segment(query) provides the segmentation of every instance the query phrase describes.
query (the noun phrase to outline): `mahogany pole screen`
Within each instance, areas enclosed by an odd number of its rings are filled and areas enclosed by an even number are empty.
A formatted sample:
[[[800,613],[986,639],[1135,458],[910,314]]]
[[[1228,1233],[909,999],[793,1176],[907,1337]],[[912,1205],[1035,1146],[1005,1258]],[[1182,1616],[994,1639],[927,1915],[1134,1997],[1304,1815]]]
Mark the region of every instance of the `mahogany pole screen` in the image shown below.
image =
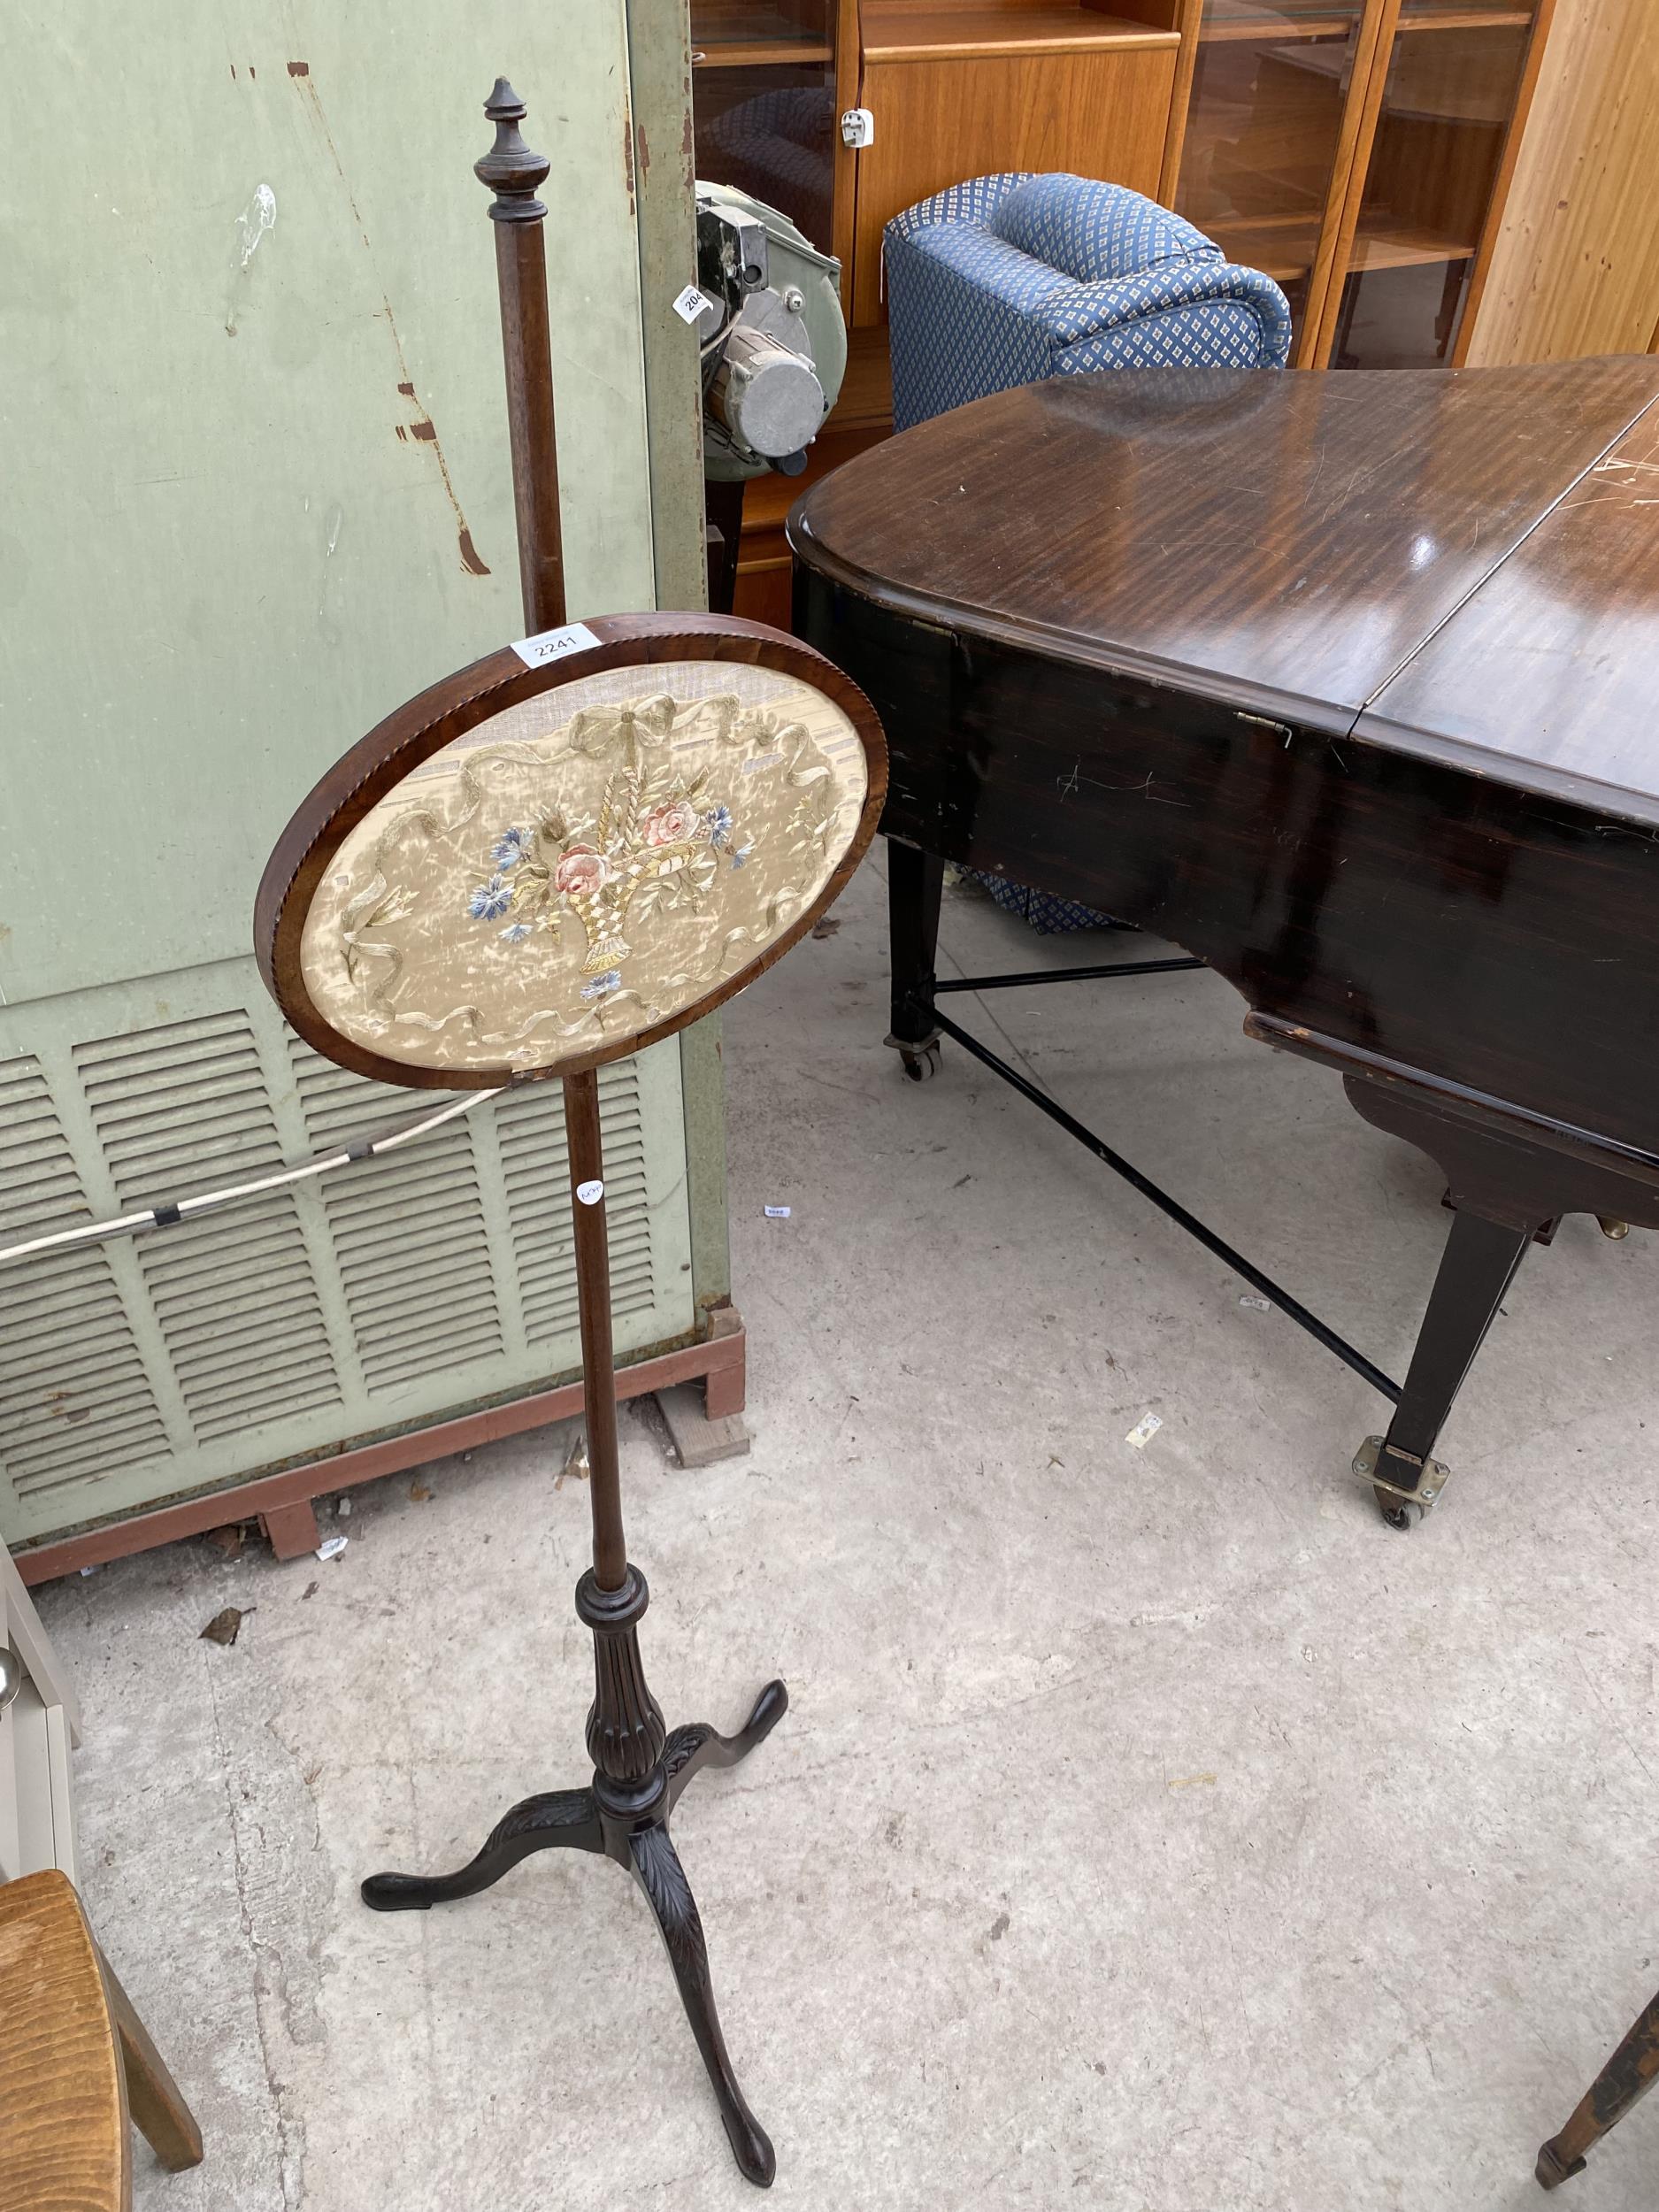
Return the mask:
[[[666,1826],[674,1801],[699,1767],[731,1765],[763,1740],[787,1705],[782,1684],[768,1684],[734,1738],[699,1724],[669,1732],[645,1681],[636,1632],[649,1592],[626,1551],[620,1503],[598,1068],[680,1031],[743,987],[803,935],[842,888],[872,840],[886,789],[886,749],[876,714],[856,686],[812,649],[758,624],[696,613],[641,613],[566,622],[541,185],[550,167],[518,135],[525,108],[503,79],[487,103],[496,141],[476,171],[492,189],[526,637],[439,681],[387,717],[319,781],[278,840],[256,899],[256,951],[264,978],[295,1030],[319,1052],[366,1078],[413,1088],[487,1089],[560,1078],[564,1092],[593,1518],[593,1566],[577,1586],[577,1613],[595,1636],[595,1694],[588,1724],[591,1786],[536,1796],[509,1811],[469,1866],[448,1876],[379,1874],[363,1884],[365,1901],[382,1910],[423,1908],[485,1888],[534,1850],[570,1847],[605,1854],[633,1871],[660,1927],[740,2169],[761,2186],[772,2181],[774,2154],[737,2088],[714,2008],[700,1922]]]
[[[256,902],[256,948],[265,979],[296,1029],[322,1054],[385,1083],[457,1090],[586,1072],[672,1033],[731,996],[795,941],[837,895],[869,844],[885,789],[885,750],[874,713],[855,686],[809,648],[749,621],[694,614],[604,616],[497,651],[401,706],[347,755],[303,802],[273,850]]]

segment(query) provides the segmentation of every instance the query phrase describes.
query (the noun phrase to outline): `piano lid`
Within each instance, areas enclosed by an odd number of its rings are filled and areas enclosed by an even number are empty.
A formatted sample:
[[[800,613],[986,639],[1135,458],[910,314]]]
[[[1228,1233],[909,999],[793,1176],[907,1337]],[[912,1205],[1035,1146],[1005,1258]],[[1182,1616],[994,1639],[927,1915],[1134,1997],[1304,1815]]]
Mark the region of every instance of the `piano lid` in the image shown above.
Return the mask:
[[[789,541],[799,560],[877,604],[962,632],[1193,689],[1334,731],[1352,729],[1369,704],[1360,735],[1561,790],[1563,774],[1609,780],[1659,809],[1659,763],[1639,704],[1659,686],[1659,503],[1658,427],[1631,429],[1659,394],[1659,360],[1621,357],[1510,369],[1315,374],[1201,371],[1115,373],[1063,378],[979,401],[868,450],[811,488],[790,515]],[[1596,708],[1573,708],[1578,684]]]
[[[1547,517],[1373,699],[1355,726],[1360,739],[1453,762],[1473,772],[1659,827],[1659,409],[1653,410],[1572,485]]]

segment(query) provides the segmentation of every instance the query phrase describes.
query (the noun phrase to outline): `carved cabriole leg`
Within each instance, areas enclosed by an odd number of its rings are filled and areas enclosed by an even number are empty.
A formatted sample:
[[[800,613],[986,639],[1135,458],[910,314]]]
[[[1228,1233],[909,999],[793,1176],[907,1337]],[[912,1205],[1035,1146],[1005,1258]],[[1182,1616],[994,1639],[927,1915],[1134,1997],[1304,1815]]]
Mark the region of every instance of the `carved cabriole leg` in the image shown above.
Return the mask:
[[[940,857],[890,839],[887,841],[891,978],[891,1032],[885,1041],[901,1053],[906,1075],[915,1081],[934,1073],[939,1062],[939,1033],[933,1018],[933,992],[944,864]]]
[[[1583,2169],[1589,2148],[1617,2124],[1659,2077],[1659,1995],[1644,2010],[1590,2087],[1562,2131],[1542,2146],[1537,2160],[1536,2178],[1545,2189],[1552,2189]]]
[[[657,1923],[737,2164],[752,2184],[769,2187],[776,2171],[773,2147],[746,2104],[734,2077],[715,2008],[701,1923],[665,1822],[672,1801],[700,1763],[733,1764],[766,1734],[787,1705],[782,1684],[774,1682],[764,1691],[744,1731],[729,1741],[704,1725],[676,1732],[672,1761],[660,1709],[645,1683],[636,1628],[649,1600],[645,1578],[630,1563],[619,1589],[603,1590],[590,1570],[577,1585],[576,1610],[595,1634],[596,1696],[588,1721],[588,1746],[595,1765],[594,1795],[610,1855],[632,1870]]]
[[[632,1869],[655,1918],[676,1978],[684,2008],[709,2077],[736,2162],[747,2178],[760,2187],[770,2186],[775,2173],[775,2155],[772,2143],[749,2110],[733,2072],[714,2002],[705,1943],[695,1901],[665,1824],[655,1824],[635,1832],[628,1840]]]
[[[465,1867],[449,1875],[426,1877],[388,1871],[366,1878],[360,1886],[364,1901],[379,1911],[420,1909],[473,1895],[492,1886],[526,1856],[547,1848],[572,1848],[603,1854],[606,1845],[592,1790],[586,1789],[542,1793],[523,1800],[502,1818],[475,1857]]]
[[[727,1739],[704,1722],[676,1727],[666,1739],[664,1755],[670,1811],[695,1775],[706,1766],[726,1768],[737,1764],[765,1739],[787,1708],[787,1693],[782,1681],[774,1679],[764,1687],[747,1721],[735,1735]]]

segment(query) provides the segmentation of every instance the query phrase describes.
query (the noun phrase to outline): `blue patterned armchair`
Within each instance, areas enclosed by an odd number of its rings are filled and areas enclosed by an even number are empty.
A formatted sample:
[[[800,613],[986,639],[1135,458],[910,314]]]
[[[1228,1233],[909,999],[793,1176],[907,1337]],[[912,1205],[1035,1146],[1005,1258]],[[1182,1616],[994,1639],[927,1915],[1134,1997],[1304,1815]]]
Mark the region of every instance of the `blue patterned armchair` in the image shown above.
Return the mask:
[[[933,196],[890,220],[884,238],[895,427],[901,430],[991,393],[1065,374],[1106,370],[1206,367],[1283,368],[1289,350],[1290,311],[1280,288],[1263,273],[1228,264],[1220,249],[1184,219],[1127,188],[1070,175],[1021,173],[980,177]],[[1108,916],[1001,879],[982,879],[995,899],[1047,933],[1107,925]]]
[[[1291,319],[1284,295],[1268,276],[1226,262],[1221,250],[1184,219],[1127,188],[1066,174],[1009,173],[977,179],[937,194],[890,220],[884,240],[896,427],[902,429],[987,394],[1056,375],[1111,369],[1211,366],[1280,368],[1287,358]]]

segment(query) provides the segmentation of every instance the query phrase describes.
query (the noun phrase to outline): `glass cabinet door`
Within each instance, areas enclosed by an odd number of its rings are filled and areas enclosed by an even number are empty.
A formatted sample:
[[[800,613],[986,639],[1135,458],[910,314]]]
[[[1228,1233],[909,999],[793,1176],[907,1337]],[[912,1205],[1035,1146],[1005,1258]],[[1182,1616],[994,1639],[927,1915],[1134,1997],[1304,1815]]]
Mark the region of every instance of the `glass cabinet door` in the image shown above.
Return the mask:
[[[741,188],[784,213],[824,252],[833,251],[833,194],[837,117],[832,0],[692,0],[691,22],[695,170],[699,180]]]
[[[1220,246],[1231,260],[1264,271],[1278,281],[1290,300],[1298,342],[1303,336],[1366,8],[1357,0],[1206,0],[1197,28],[1197,48],[1177,196],[1178,210]]]
[[[1340,295],[1333,301],[1333,366],[1391,368],[1442,365],[1450,362],[1521,85],[1539,5],[1531,0],[1403,0],[1388,63],[1380,111]]]

